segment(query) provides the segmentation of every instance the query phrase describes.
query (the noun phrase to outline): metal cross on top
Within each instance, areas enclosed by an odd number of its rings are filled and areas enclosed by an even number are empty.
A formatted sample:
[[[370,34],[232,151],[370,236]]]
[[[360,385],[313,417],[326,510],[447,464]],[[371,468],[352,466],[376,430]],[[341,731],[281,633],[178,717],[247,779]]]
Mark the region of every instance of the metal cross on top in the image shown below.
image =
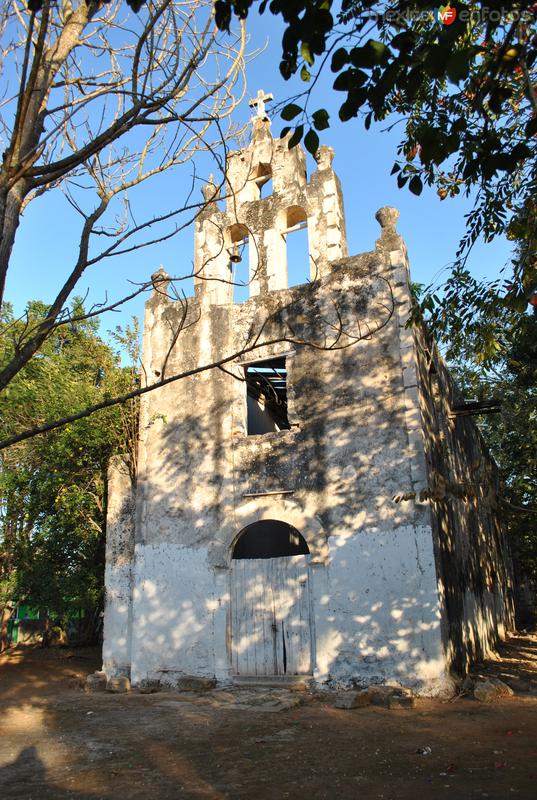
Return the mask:
[[[265,94],[263,90],[260,89],[257,93],[256,97],[249,102],[249,106],[256,109],[256,116],[261,119],[268,119],[265,107],[265,102],[273,101],[273,95],[269,93],[270,94]]]

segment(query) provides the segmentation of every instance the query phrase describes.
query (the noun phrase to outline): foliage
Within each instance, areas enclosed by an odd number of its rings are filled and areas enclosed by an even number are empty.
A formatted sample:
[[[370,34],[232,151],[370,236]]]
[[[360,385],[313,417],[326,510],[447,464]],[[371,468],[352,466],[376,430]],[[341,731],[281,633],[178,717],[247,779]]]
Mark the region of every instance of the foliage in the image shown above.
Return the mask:
[[[396,111],[407,118],[406,138],[400,149],[407,163],[395,169],[400,187],[408,183],[412,192],[420,194],[422,181],[439,184],[446,193],[458,194],[461,184],[469,185],[496,178],[505,191],[505,174],[519,176],[521,166],[535,157],[534,135],[537,131],[535,88],[537,47],[534,2],[477,2],[457,3],[455,20],[445,25],[426,1],[387,3],[370,0],[345,0],[336,19],[331,13],[329,0],[305,0],[291,3],[275,0],[269,6],[271,13],[282,15],[286,25],[282,43],[281,74],[287,79],[300,70],[301,78],[309,84],[316,58],[322,57],[322,65],[330,55],[330,68],[336,75],[333,88],[344,95],[338,114],[344,122],[363,112],[366,127]],[[281,116],[288,121],[301,115],[319,131],[330,125],[324,108],[309,115],[307,109],[311,88],[306,89],[302,106],[294,102],[286,105]],[[232,10],[243,16],[254,0],[216,2],[218,24],[228,26]],[[448,161],[449,173],[439,170]],[[263,12],[268,2],[262,2],[259,9]]]
[[[428,312],[435,334],[444,336],[454,354],[469,336],[483,364],[494,358],[499,344],[491,313],[498,304],[522,316],[537,287],[536,170],[537,136],[537,3],[495,0],[448,3],[434,11],[426,0],[390,3],[373,0],[343,0],[339,12],[333,12],[331,0],[262,1],[257,7],[282,17],[285,25],[280,70],[286,80],[298,73],[306,88],[283,107],[282,119],[295,125],[290,145],[302,140],[313,155],[319,145],[318,133],[330,125],[327,109],[309,110],[320,70],[329,68],[335,76],[333,89],[343,97],[338,114],[344,122],[360,116],[368,130],[373,121],[404,122],[404,134],[392,172],[399,186],[419,195],[425,184],[436,186],[440,199],[474,192],[475,202],[451,272],[441,294],[433,284],[425,290],[418,313]],[[479,236],[488,241],[502,233],[518,243],[521,253],[496,282],[474,280],[466,267],[466,256]],[[243,18],[254,4],[254,0],[218,0],[216,4],[217,24],[228,27],[233,12]]]
[[[410,325],[419,317],[426,316],[430,327],[434,332],[448,359],[460,360],[461,355],[485,368],[495,367],[504,356],[506,349],[506,330],[511,334],[519,324],[522,332],[526,328],[527,309],[537,307],[537,230],[535,226],[536,205],[534,199],[530,198],[522,212],[512,219],[512,226],[517,232],[518,239],[514,255],[510,265],[501,271],[499,277],[492,281],[475,279],[463,263],[456,265],[444,285],[442,296],[438,295],[434,286],[423,287],[409,320]]]
[[[136,410],[132,405],[129,409],[115,407],[98,415],[64,427],[32,442],[17,445],[2,452],[0,479],[0,592],[4,604],[28,601],[64,621],[83,611],[89,616],[102,606],[107,465],[112,452],[130,447]],[[129,388],[137,380],[133,367],[120,368],[117,355],[98,336],[98,323],[94,320],[83,320],[58,328],[47,340],[38,356],[11,382],[0,403],[0,427],[3,435],[34,425],[51,414],[65,415],[102,397]],[[18,336],[23,334],[24,323],[15,320],[9,307],[1,319],[0,364],[9,359]],[[37,325],[47,313],[47,307],[38,301],[29,304],[26,325]],[[72,310],[74,316],[83,316],[84,308],[75,300]]]
[[[497,354],[496,363],[487,367],[472,365],[463,352],[453,365],[461,386],[468,395],[482,400],[494,396],[501,399],[501,414],[481,417],[480,424],[488,445],[499,466],[502,479],[503,510],[507,516],[516,563],[520,571],[537,580],[537,531],[535,523],[537,518],[537,313],[527,314],[522,319],[510,317],[502,308],[496,310],[496,327],[502,330],[501,350]]]

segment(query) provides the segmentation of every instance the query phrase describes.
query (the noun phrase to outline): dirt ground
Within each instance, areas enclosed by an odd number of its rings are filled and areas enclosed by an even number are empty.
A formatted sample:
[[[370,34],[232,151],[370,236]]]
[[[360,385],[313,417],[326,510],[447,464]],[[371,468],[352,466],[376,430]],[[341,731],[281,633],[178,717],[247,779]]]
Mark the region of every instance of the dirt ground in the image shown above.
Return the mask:
[[[537,796],[537,636],[517,635],[502,648],[502,659],[484,664],[479,670],[495,676],[514,676],[519,690],[514,697],[486,705],[464,696],[448,702],[419,700],[414,709],[389,710],[375,705],[350,711],[333,708],[334,697],[265,689],[210,692],[205,694],[161,692],[154,694],[86,694],[81,687],[85,676],[99,667],[99,653],[89,650],[15,648],[0,657],[0,798],[77,800],[162,800],[243,798],[250,800],[338,799],[429,800],[440,798],[533,799]]]

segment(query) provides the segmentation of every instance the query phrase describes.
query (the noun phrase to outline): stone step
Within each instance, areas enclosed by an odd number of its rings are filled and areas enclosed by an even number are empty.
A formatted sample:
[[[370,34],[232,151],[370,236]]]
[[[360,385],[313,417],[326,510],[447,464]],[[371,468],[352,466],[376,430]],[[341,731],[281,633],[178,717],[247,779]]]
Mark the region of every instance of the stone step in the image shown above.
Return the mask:
[[[280,688],[285,688],[299,690],[305,690],[309,689],[313,680],[313,676],[252,676],[232,676],[233,684],[237,686]]]

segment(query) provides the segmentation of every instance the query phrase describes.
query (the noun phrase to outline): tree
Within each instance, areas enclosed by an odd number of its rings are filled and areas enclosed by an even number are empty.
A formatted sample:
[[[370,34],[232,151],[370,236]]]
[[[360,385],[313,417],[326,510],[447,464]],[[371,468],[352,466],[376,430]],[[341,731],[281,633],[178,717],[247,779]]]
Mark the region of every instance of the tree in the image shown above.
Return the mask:
[[[493,396],[501,400],[501,413],[482,417],[479,423],[489,447],[498,464],[502,483],[500,498],[509,533],[515,569],[517,587],[529,578],[537,586],[537,537],[535,524],[537,509],[537,313],[527,314],[521,319],[512,315],[501,306],[489,312],[497,317],[490,322],[496,330],[501,330],[501,349],[496,351],[495,361],[486,365],[473,363],[469,358],[475,350],[470,343],[466,350],[462,349],[452,366],[465,393],[478,399],[488,399]],[[525,625],[529,620],[521,620]]]
[[[82,615],[90,637],[102,606],[107,470],[110,455],[115,452],[128,453],[133,463],[137,409],[132,402],[126,407],[115,406],[103,414],[62,428],[32,443],[19,444],[2,453],[0,477],[0,615],[2,623],[2,640],[5,645],[8,618],[17,603],[29,603],[47,611],[61,628],[70,620]],[[13,380],[3,396],[0,424],[1,435],[32,425],[51,414],[66,414],[80,403],[89,404],[106,395],[130,388],[138,382],[136,361],[129,367],[120,367],[118,355],[98,336],[98,321],[91,319],[56,328],[47,339],[39,353]],[[33,301],[28,308],[28,318],[34,324],[47,316],[48,307]],[[2,317],[2,330],[22,327],[8,308]],[[124,344],[132,346],[138,340],[135,330],[121,335]],[[84,317],[84,308],[75,300],[72,311],[74,317]],[[9,346],[9,337],[1,337],[1,348]]]
[[[323,130],[331,124],[324,108],[311,113],[308,108],[318,75],[330,60],[330,69],[336,76],[333,89],[345,96],[338,113],[343,122],[362,115],[367,129],[374,120],[385,120],[393,111],[407,118],[406,138],[399,147],[407,162],[397,180],[418,195],[422,190],[421,178],[454,195],[464,187],[495,178],[510,198],[516,197],[517,188],[506,189],[503,173],[517,174],[522,164],[531,163],[535,155],[533,136],[537,131],[537,100],[535,88],[537,49],[534,2],[462,2],[433,12],[425,0],[402,1],[388,4],[377,0],[345,0],[334,19],[330,0],[271,0],[270,12],[282,15],[285,22],[280,70],[286,80],[298,72],[307,86],[299,95],[303,105],[287,104],[282,113],[283,120],[301,119],[301,125],[294,129],[299,142],[308,123],[310,127],[304,145],[314,154],[318,145],[316,130]],[[232,10],[243,19],[254,0],[217,0],[217,23],[225,29],[230,23]],[[321,59],[319,70],[311,75],[317,57]],[[263,14],[268,4],[265,0],[258,6]],[[447,162],[450,171],[440,169]],[[490,224],[485,232],[496,230]]]
[[[215,361],[204,363],[180,373],[168,374],[167,367],[169,359],[183,329],[197,323],[199,319],[200,308],[195,308],[194,319],[189,319],[189,304],[187,299],[174,294],[174,299],[183,305],[179,323],[171,328],[171,343],[165,354],[155,379],[148,378],[143,370],[141,384],[123,393],[109,395],[98,401],[87,405],[79,402],[79,410],[55,418],[49,414],[46,421],[28,426],[22,425],[22,430],[0,439],[0,452],[12,446],[86,418],[96,413],[127,403],[159,388],[210,369],[220,369],[226,372],[226,367],[241,357],[282,342],[292,345],[331,351],[343,350],[369,338],[388,325],[394,313],[395,302],[390,280],[382,276],[377,276],[385,285],[385,293],[376,305],[376,317],[371,321],[360,319],[362,311],[360,302],[352,303],[345,308],[334,302],[333,315],[321,320],[316,340],[303,339],[287,320],[286,329],[275,338],[271,337],[270,331],[275,321],[286,320],[289,307],[293,307],[293,302],[276,305],[268,315],[249,331],[248,337],[238,349],[223,355]],[[153,276],[153,282],[156,292],[168,292],[169,278],[165,272]],[[78,322],[85,317],[72,317],[71,321]]]
[[[45,314],[3,331],[12,337],[13,347],[3,349],[9,360],[0,365],[0,391],[5,388],[42,348],[50,334],[66,325],[83,321],[66,302],[81,276],[95,264],[168,239],[201,212],[203,205],[190,199],[197,175],[192,179],[187,199],[177,208],[140,220],[133,203],[133,192],[141,183],[185,162],[198,147],[207,150],[221,170],[220,187],[210,179],[205,188],[208,203],[226,182],[218,144],[225,153],[226,145],[222,119],[228,119],[237,102],[233,91],[243,72],[244,29],[230,40],[213,27],[213,5],[210,0],[133,2],[80,0],[73,7],[46,0],[31,0],[29,13],[18,3],[3,12],[5,74],[17,75],[13,93],[5,104],[6,155],[0,173],[0,223],[3,227],[0,268],[5,273],[21,212],[34,198],[59,188],[82,219],[78,251],[72,270]],[[272,343],[267,336],[270,319],[265,319],[240,350],[184,374],[172,375],[166,370],[167,358],[158,378],[142,375],[142,385],[78,408],[9,433],[0,442],[0,450],[83,419],[198,371],[223,367],[240,356]],[[132,291],[131,297],[150,288],[168,292],[183,305],[184,314],[178,329],[173,331],[173,342],[179,337],[182,324],[194,324],[188,318],[189,302],[177,289],[178,278],[159,273]],[[328,349],[340,349],[372,333],[356,335],[332,328],[326,335]],[[86,320],[129,299],[122,298],[112,303],[96,304],[83,312]],[[377,327],[386,325],[393,311],[393,297],[383,310]],[[128,5],[141,9],[139,17],[123,19]],[[300,341],[290,330],[286,342],[315,346],[319,345]],[[92,206],[87,200],[90,186],[96,198]],[[185,211],[188,218],[182,225],[176,218]],[[23,54],[19,73],[16,53]]]
[[[0,122],[4,149],[0,172],[0,304],[3,296],[11,254],[22,213],[34,199],[52,191],[61,191],[81,220],[78,247],[69,270],[45,316],[21,329],[10,359],[0,369],[0,391],[28,363],[54,329],[70,317],[68,300],[84,272],[99,263],[170,238],[199,212],[200,204],[190,200],[193,178],[177,207],[147,216],[136,206],[135,197],[140,185],[184,164],[199,150],[210,151],[219,166],[218,150],[228,133],[223,127],[236,105],[243,65],[244,31],[224,41],[214,25],[211,0],[152,0],[144,5],[134,0],[130,5],[141,9],[137,16],[121,1],[76,0],[64,3],[32,0],[29,10],[17,0],[0,11],[1,68],[7,84]],[[105,301],[100,308],[88,309],[91,314],[109,307]],[[134,289],[133,294],[148,289],[148,284]],[[183,212],[188,221],[178,221]]]
[[[435,185],[441,199],[464,192],[475,193],[475,205],[467,220],[467,230],[456,255],[455,266],[447,285],[447,302],[463,313],[467,304],[501,303],[523,314],[537,285],[536,215],[535,210],[537,131],[537,3],[494,0],[450,3],[433,12],[427,0],[389,3],[372,0],[343,0],[339,12],[333,13],[331,0],[264,0],[257,7],[283,17],[284,25],[280,71],[286,80],[298,73],[305,86],[282,109],[282,118],[295,125],[291,145],[302,140],[312,154],[319,147],[319,133],[330,126],[329,113],[323,108],[312,111],[319,72],[330,68],[335,77],[333,89],[343,97],[338,116],[345,122],[360,116],[368,130],[375,120],[392,125],[404,119],[404,133],[393,168],[398,185],[420,195],[424,184]],[[513,271],[494,284],[473,284],[464,261],[475,240],[482,235],[488,241],[500,234],[507,234],[525,249],[525,257],[514,260]],[[254,4],[254,0],[216,0],[217,23],[226,29],[234,13],[243,19]],[[436,309],[435,322],[440,323],[449,309],[432,286],[424,296],[422,310]]]

